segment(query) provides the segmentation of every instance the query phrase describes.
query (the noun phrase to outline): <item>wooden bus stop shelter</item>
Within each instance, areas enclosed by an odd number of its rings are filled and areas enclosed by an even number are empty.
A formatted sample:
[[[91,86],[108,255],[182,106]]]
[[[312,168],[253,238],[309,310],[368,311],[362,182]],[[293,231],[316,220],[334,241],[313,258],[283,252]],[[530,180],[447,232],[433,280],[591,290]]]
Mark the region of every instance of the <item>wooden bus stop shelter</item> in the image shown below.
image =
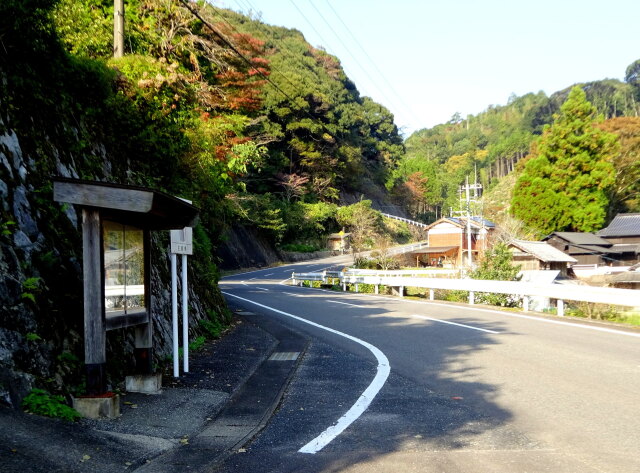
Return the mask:
[[[90,397],[103,395],[107,392],[106,373],[106,331],[119,328],[135,327],[135,348],[134,355],[137,374],[152,374],[152,331],[150,276],[150,231],[180,229],[194,225],[198,215],[198,209],[183,200],[159,191],[147,188],[65,178],[57,178],[53,180],[54,201],[79,205],[82,215],[85,359],[87,382],[87,393]]]

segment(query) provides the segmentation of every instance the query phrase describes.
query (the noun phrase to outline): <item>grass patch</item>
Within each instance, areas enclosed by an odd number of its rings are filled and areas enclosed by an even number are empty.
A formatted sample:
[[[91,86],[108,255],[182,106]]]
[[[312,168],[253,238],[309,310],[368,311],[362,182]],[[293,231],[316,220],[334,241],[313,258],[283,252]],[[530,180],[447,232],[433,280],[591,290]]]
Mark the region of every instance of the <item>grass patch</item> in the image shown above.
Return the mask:
[[[58,395],[53,395],[42,389],[35,388],[22,400],[22,407],[26,412],[39,415],[55,418],[60,418],[69,421],[75,421],[81,418],[81,414],[74,409],[67,405],[63,397]]]

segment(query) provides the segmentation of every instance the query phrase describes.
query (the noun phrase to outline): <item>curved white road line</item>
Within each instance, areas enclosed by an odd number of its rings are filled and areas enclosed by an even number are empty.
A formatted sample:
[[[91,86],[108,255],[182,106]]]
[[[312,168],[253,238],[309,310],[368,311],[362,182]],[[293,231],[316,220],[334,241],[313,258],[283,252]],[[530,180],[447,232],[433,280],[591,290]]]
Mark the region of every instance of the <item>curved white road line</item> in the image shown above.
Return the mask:
[[[341,336],[353,341],[367,348],[375,357],[378,363],[376,375],[370,384],[360,396],[353,406],[333,425],[329,427],[319,435],[301,448],[298,452],[303,453],[315,454],[321,450],[340,434],[363,414],[385,383],[390,373],[390,366],[387,357],[376,347],[358,338],[300,317],[259,303],[224,291],[223,294],[233,297],[305,323]]]

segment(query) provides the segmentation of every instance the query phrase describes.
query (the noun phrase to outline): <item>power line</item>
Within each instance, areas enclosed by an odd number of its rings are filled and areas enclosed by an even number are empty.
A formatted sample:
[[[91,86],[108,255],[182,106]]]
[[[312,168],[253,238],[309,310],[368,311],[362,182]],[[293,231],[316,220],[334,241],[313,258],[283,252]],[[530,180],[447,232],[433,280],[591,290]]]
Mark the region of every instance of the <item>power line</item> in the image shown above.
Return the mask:
[[[403,107],[418,121],[411,109],[407,107],[404,103],[393,100],[386,94],[384,90],[377,85],[375,81],[372,80],[371,75],[367,70],[360,62],[355,54],[351,52],[350,48],[343,42],[338,34],[331,25],[329,21],[325,18],[321,11],[309,0],[310,4],[317,14],[324,22],[329,29],[337,39],[347,53],[349,54],[356,64],[369,80],[370,83],[388,103],[395,105],[399,104]],[[290,0],[290,2],[321,39],[328,44],[305,14],[298,7],[293,0]],[[333,10],[338,18],[353,37],[353,35],[334,10]],[[388,84],[389,88],[393,90],[392,86]]]
[[[253,65],[253,63],[240,52],[237,49],[234,45],[230,42],[205,19],[201,16],[199,12],[191,7],[188,3],[188,0],[179,0],[192,14],[206,25],[219,39],[237,55],[264,80],[268,82],[288,99],[292,101],[294,100],[287,94],[265,74]]]
[[[243,34],[239,30],[220,13],[215,7],[211,6],[212,10],[213,10],[214,14],[221,18],[224,22],[238,34]],[[299,91],[294,83],[284,74],[278,69],[270,63],[270,70],[274,71],[284,78],[293,87],[297,94],[301,95],[300,91]]]
[[[351,51],[347,45],[342,41],[340,37],[330,24],[326,19],[320,10],[309,0],[309,3],[326,25],[346,51],[352,58],[365,75],[369,75],[366,69],[362,65],[357,58]],[[393,102],[386,95],[383,90],[378,87],[372,80],[371,84],[380,92],[382,96],[390,102]]]
[[[376,63],[370,56],[366,50],[358,40],[351,30],[342,19],[338,13],[333,7],[328,0],[325,1],[335,16],[340,22],[360,49],[382,79],[397,98],[402,106],[418,121],[420,121],[413,111],[403,100],[398,94],[393,86],[389,82],[383,73],[379,68]]]
[[[234,0],[234,3],[239,7],[241,11],[244,10],[248,12],[251,10],[251,6],[244,0]]]
[[[231,43],[206,20],[200,15],[199,11],[195,10],[188,4],[188,0],[179,0],[193,15],[201,21],[228,47],[236,54],[252,69],[264,80],[271,84],[273,87],[289,100],[290,104],[297,108],[297,110],[302,112],[306,115],[313,121],[317,122],[331,137],[334,133],[319,119],[297,105],[292,97],[285,92],[265,74],[253,65],[253,63],[247,58]],[[213,9],[214,13],[219,15],[215,8],[211,7]],[[297,89],[296,92],[300,93]]]

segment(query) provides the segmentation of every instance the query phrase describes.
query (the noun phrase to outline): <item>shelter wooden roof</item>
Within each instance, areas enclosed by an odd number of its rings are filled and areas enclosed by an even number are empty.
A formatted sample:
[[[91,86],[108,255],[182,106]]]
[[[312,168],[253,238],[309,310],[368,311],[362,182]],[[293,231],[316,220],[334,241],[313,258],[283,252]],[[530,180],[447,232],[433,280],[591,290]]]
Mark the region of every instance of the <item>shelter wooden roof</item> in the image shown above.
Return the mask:
[[[53,180],[54,188],[54,200],[99,209],[102,218],[132,225],[151,230],[158,230],[179,229],[195,225],[199,211],[197,208],[183,200],[160,191],[148,188],[103,182],[64,178],[57,178]]]

